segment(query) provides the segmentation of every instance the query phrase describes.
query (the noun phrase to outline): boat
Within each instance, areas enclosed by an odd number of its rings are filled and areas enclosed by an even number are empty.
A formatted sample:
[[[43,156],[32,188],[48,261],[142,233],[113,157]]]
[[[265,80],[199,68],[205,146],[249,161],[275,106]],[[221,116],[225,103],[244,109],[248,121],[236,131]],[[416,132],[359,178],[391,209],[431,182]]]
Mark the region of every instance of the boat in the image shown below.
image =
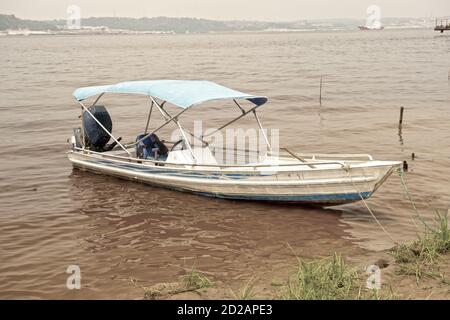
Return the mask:
[[[362,30],[366,31],[375,30],[384,30],[384,27],[382,26],[358,26],[359,29]]]
[[[69,138],[70,148],[66,155],[75,168],[118,177],[155,186],[207,196],[226,199],[280,202],[325,206],[332,206],[368,199],[402,163],[397,161],[380,161],[367,154],[308,154],[296,152],[288,148],[275,148],[268,139],[267,130],[263,128],[257,110],[267,104],[268,98],[264,96],[252,95],[231,89],[209,81],[177,80],[124,81],[118,84],[78,88],[73,95],[81,107],[81,126],[73,130],[73,135]],[[258,133],[263,136],[265,147],[259,150],[220,147],[208,141],[208,135],[195,135],[184,127],[180,120],[185,112],[205,106],[210,101],[231,104],[226,108],[237,108],[239,115],[213,131],[220,132],[240,119],[249,115],[254,117]],[[136,94],[149,98],[150,107],[148,116],[141,119],[146,122],[145,131],[137,133],[137,138],[126,144],[112,134],[112,121],[106,108],[98,103],[104,94]],[[179,130],[181,139],[177,141],[162,140],[155,134],[171,123]],[[251,161],[231,162],[218,157],[224,153],[252,155]],[[149,130],[153,109],[157,110],[164,120],[153,129]],[[220,110],[228,115],[231,109]],[[89,98],[93,100],[89,105],[85,100]]]

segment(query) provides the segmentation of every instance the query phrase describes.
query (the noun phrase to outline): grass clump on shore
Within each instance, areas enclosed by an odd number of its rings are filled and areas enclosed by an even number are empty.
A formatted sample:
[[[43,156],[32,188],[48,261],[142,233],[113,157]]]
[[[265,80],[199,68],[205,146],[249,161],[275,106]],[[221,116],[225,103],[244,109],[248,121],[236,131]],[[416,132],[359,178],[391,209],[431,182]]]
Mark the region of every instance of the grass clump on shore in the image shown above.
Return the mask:
[[[357,272],[347,264],[341,255],[335,253],[332,257],[306,262],[299,259],[298,270],[293,278],[289,279],[287,295],[284,297],[288,299],[307,300],[326,300],[349,299],[354,298],[355,284],[358,278]]]
[[[283,297],[284,299],[303,300],[381,300],[392,299],[395,297],[391,288],[389,294],[386,294],[379,289],[369,289],[365,287],[367,275],[360,274],[357,270],[347,264],[340,254],[334,253],[334,255],[326,258],[312,260],[308,262],[298,259],[298,270],[289,280],[287,286],[287,292]]]
[[[438,262],[442,255],[450,251],[450,229],[448,219],[448,213],[443,214],[437,209],[435,217],[435,222],[432,228],[428,227],[424,234],[414,241],[404,244],[398,245],[393,251],[394,260],[399,264],[398,273],[408,275],[415,275],[417,284],[423,276],[430,276],[436,278],[444,278],[439,271],[439,267]]]
[[[254,285],[254,280],[253,278],[249,280],[246,285],[237,292],[232,291],[234,296],[237,300],[250,300],[255,298]]]
[[[144,291],[144,299],[153,300],[171,296],[182,293],[195,291],[202,288],[211,287],[213,284],[211,280],[207,277],[201,273],[195,270],[194,265],[191,270],[178,281],[174,282],[162,283],[158,283],[150,287],[142,287]]]
[[[196,271],[194,267],[192,267],[192,268],[188,274],[183,277],[183,281],[189,289],[190,288],[195,289],[199,289],[208,287],[212,286],[212,281],[207,277],[201,273],[197,271]]]

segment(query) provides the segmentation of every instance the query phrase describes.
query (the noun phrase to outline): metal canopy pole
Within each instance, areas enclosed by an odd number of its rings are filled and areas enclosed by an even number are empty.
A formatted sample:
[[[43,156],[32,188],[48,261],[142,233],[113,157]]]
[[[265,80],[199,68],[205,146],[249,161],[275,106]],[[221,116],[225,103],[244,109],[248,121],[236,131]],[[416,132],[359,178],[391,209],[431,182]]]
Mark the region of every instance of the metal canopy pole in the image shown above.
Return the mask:
[[[80,115],[81,121],[81,129],[82,145],[84,149],[85,147],[85,136],[84,131],[83,114],[83,107],[81,107],[81,117]]]
[[[254,110],[260,106],[261,105],[257,105],[250,109],[251,110],[246,111],[240,115],[236,118],[223,125],[217,129],[207,135],[202,136],[202,137],[206,137],[212,135],[226,127],[235,122],[249,113],[254,111]]]
[[[86,107],[82,102],[77,100],[78,102],[82,107],[97,123],[117,144],[131,157],[132,157],[131,153],[110,133],[101,123],[101,122],[97,120],[97,119]]]
[[[150,96],[152,103],[152,105],[155,104],[160,112],[163,116],[165,119],[166,120],[170,118],[172,117],[163,109],[162,108],[165,103],[165,101],[162,102],[160,106],[156,101],[155,101],[153,97]]]
[[[270,151],[272,151],[272,149],[265,132],[260,121],[258,116],[255,109],[254,111],[253,109],[253,113],[255,117],[261,132],[262,132],[264,138]]]
[[[245,111],[235,99],[233,99],[234,102],[238,107],[241,111],[243,113],[245,113]]]
[[[164,105],[166,101],[164,101],[160,106],[159,110],[163,116],[163,117],[167,119],[171,117],[172,117],[170,113],[163,108],[163,104]],[[194,138],[200,141],[207,146],[210,144],[199,137],[196,136],[188,130],[184,128],[183,129],[184,131]],[[174,122],[176,123],[175,119]]]
[[[184,109],[180,112],[174,116],[169,119],[164,123],[156,129],[146,135],[137,141],[134,142],[129,144],[126,144],[127,147],[135,145],[148,137],[152,134],[156,132],[164,127],[179,116],[187,110],[189,109],[186,109],[188,108]]]
[[[180,130],[184,140],[185,140],[187,146],[191,154],[194,161],[195,162],[197,161],[190,144],[188,140],[182,127],[178,121],[176,121],[176,123],[178,126]]]
[[[96,104],[101,98],[104,94],[104,92],[100,94],[96,99],[91,106],[91,107],[96,105]]]
[[[170,122],[171,120],[174,121],[176,123],[180,130],[184,141],[185,141],[188,148],[191,154],[194,161],[196,162],[196,158],[194,154],[190,144],[184,131],[181,125],[178,120],[178,115],[174,117],[170,117]],[[153,97],[150,97],[152,101],[157,107],[165,119],[166,118],[170,116],[162,107],[163,105],[162,103],[161,106],[155,101]],[[187,108],[182,111],[189,109]]]
[[[153,101],[152,101],[148,117],[146,127],[144,133],[145,134],[147,134],[148,128],[150,121],[151,116],[154,103]]]

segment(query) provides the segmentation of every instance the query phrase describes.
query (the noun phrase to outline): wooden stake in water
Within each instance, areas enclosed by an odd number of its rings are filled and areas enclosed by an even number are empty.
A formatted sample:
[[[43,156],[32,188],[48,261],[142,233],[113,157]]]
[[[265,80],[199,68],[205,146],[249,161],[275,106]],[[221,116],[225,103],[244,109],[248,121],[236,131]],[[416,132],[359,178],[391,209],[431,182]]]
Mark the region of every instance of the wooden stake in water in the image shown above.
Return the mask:
[[[409,167],[407,162],[405,159],[403,162],[403,170],[404,172],[408,172]]]
[[[403,127],[402,126],[403,120],[404,108],[403,105],[400,109],[400,113],[399,124],[399,128]]]
[[[323,76],[321,76],[320,81],[320,91],[319,102],[321,106],[322,96],[322,90]]]

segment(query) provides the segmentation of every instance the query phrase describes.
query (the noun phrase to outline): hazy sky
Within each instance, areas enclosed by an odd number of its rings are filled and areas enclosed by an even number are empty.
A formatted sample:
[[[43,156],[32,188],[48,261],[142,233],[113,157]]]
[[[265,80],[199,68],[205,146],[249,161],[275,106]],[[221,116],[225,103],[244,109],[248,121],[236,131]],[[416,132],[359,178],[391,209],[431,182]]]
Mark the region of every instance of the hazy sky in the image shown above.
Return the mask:
[[[277,21],[322,18],[359,18],[364,19],[366,15],[366,9],[369,5],[376,4],[381,8],[382,16],[391,17],[437,17],[450,15],[450,0],[376,0],[372,1],[362,0],[124,0],[4,0],[0,0],[0,13],[14,14],[19,17],[33,19],[66,18],[66,10],[69,5],[78,5],[81,9],[82,17],[101,16],[118,16],[139,17],[148,16],[193,17],[226,20],[236,19]]]

